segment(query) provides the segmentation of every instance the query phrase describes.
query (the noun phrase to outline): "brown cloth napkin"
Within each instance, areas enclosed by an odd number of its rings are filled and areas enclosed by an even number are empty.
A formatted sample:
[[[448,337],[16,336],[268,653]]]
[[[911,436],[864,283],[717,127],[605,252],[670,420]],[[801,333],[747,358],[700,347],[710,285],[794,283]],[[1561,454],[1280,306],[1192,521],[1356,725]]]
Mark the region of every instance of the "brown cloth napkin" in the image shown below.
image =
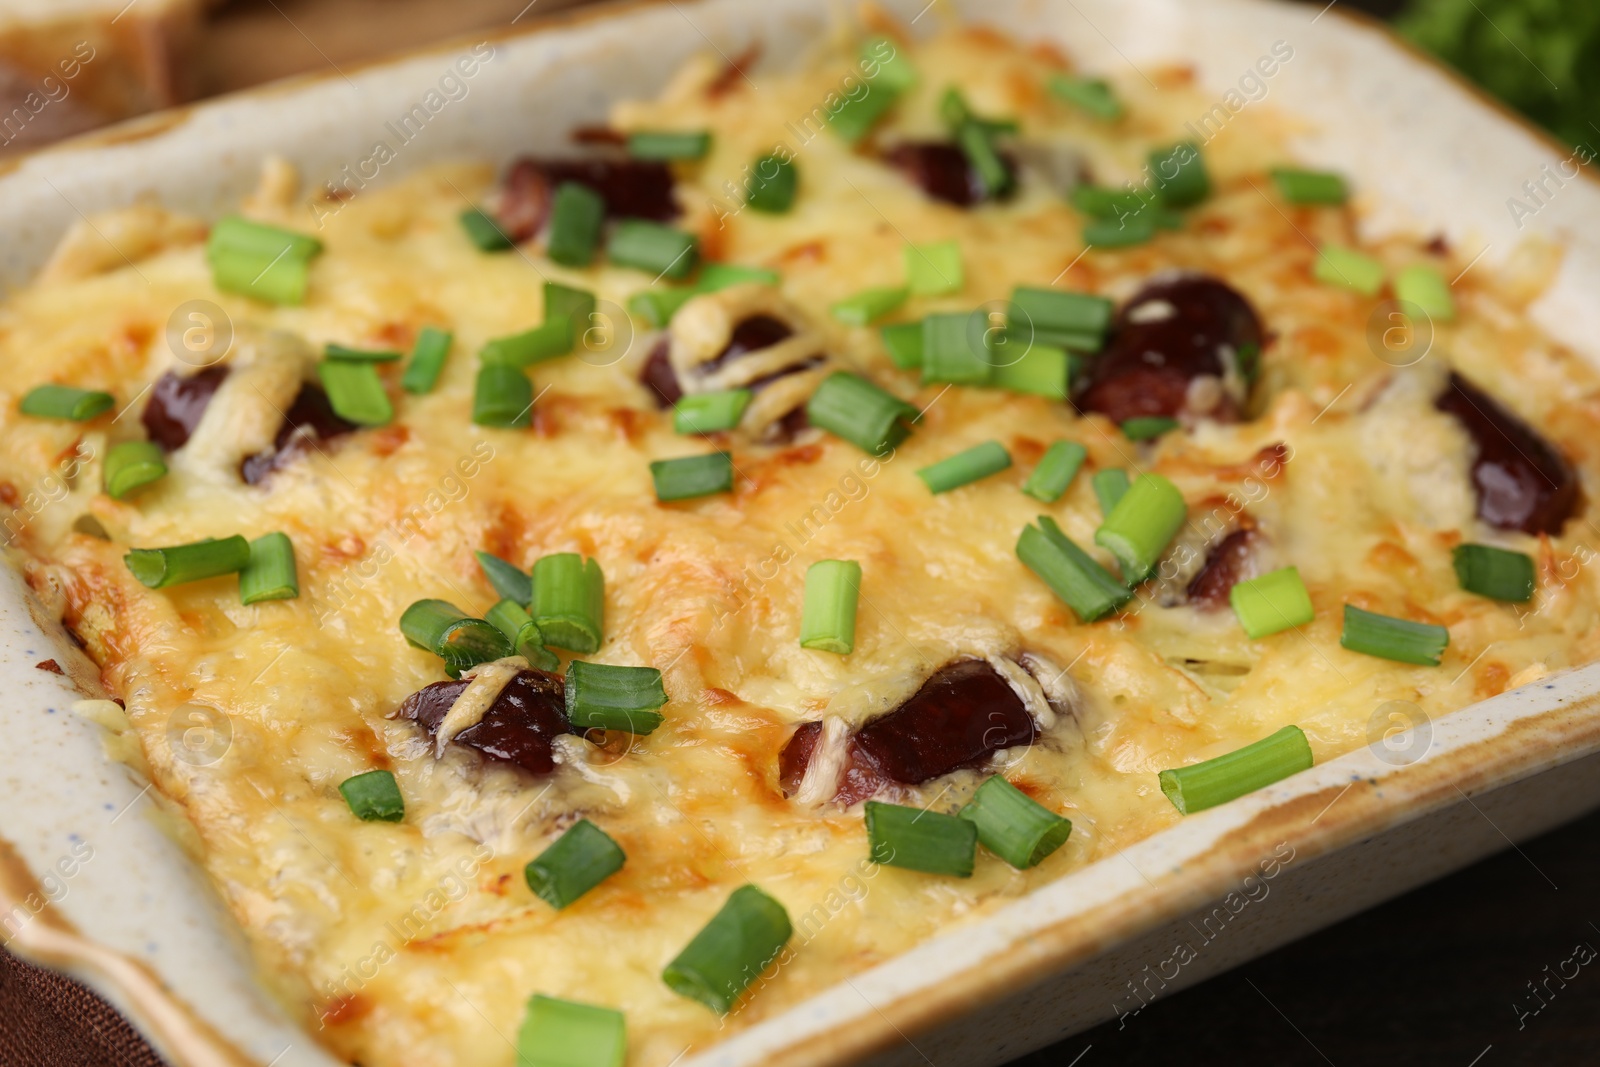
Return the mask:
[[[164,1062],[114,1009],[84,986],[64,976],[29,965],[5,951],[0,951],[0,1064],[4,1067],[167,1067]]]

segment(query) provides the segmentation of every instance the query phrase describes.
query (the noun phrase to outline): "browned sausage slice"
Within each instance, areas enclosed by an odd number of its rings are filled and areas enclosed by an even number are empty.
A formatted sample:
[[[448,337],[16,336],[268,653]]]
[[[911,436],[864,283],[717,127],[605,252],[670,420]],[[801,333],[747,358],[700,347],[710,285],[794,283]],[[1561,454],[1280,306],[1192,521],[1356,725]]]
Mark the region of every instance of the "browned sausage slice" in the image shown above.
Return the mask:
[[[450,742],[469,746],[489,759],[518,766],[534,774],[546,774],[554,770],[553,743],[555,736],[572,732],[564,713],[564,683],[560,676],[536,670],[522,670],[507,684],[478,723],[460,732]],[[417,723],[433,738],[451,707],[469,683],[462,680],[432,683],[408,697],[394,715]]]
[[[141,416],[150,440],[168,451],[176,450],[185,444],[199,423],[214,394],[228,375],[230,369],[225,363],[207,367],[192,375],[182,376],[169,370],[152,385],[150,398]]]

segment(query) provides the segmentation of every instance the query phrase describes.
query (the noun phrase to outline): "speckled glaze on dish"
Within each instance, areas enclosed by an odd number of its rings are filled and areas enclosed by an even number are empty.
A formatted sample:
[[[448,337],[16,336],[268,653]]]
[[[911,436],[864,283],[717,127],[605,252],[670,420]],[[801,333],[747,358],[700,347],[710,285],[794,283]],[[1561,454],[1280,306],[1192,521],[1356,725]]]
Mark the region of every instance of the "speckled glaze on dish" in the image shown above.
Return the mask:
[[[688,1059],[683,1064],[998,1063],[1117,1014],[1132,1018],[1145,1003],[1600,804],[1600,666],[1546,679],[1435,721],[1404,758],[1375,749],[1358,751],[1182,824],[1056,882],[990,917],[950,932]],[[9,571],[0,576],[0,703],[9,742],[0,759],[8,811],[0,836],[0,912],[12,949],[84,977],[130,1015],[178,1067],[245,1064],[304,1067],[335,1062],[287,1021],[259,986],[229,921],[141,781],[105,756],[98,727],[68,710],[94,687],[94,671]],[[1330,11],[1251,0],[938,0],[922,17],[978,20],[1026,40],[1050,41],[1091,71],[1182,58],[1220,99],[1276,40],[1290,41],[1297,57],[1269,83],[1271,105],[1305,119],[1301,156],[1353,175],[1371,226],[1435,229],[1494,263],[1537,234],[1567,247],[1558,279],[1534,310],[1540,325],[1590,358],[1600,358],[1600,187],[1571,180],[1519,228],[1505,202],[1567,153],[1520,126],[1374,27]],[[214,215],[252,188],[262,155],[284,154],[316,182],[365,157],[382,127],[436,81],[459,50],[446,47],[361,71],[306,80],[150,119],[25,158],[0,176],[0,279],[21,285],[79,214],[149,199]],[[495,160],[557,144],[571,126],[600,119],[613,98],[652,95],[687,56],[711,44],[731,55],[759,38],[775,63],[829,32],[834,6],[821,0],[707,1],[612,6],[497,39],[497,55],[443,120],[401,151],[378,181],[457,156]],[[909,22],[925,0],[886,3]],[[66,675],[37,667],[52,658]]]

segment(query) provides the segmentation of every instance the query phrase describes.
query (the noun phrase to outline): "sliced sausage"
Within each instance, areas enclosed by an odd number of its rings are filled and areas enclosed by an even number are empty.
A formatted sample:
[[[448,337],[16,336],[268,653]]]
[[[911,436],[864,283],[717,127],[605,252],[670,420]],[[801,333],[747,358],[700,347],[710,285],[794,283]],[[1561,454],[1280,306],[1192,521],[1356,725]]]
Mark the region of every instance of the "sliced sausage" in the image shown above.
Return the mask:
[[[151,440],[167,451],[173,451],[182,447],[198,425],[214,394],[228,375],[230,369],[225,363],[204,368],[193,375],[181,376],[169,370],[152,385],[150,398],[140,418]]]
[[[574,182],[595,191],[604,202],[607,218],[631,217],[663,222],[676,218],[679,213],[673,194],[673,175],[667,163],[607,157],[584,159],[554,159],[524,158],[514,163],[506,179],[497,221],[512,239],[519,242],[532,238],[545,223],[555,189],[565,182]]]
[[[564,713],[565,690],[562,676],[530,669],[521,671],[501,691],[480,722],[460,732],[449,743],[470,746],[490,760],[514,765],[535,774],[548,774],[554,769],[553,738],[572,731]],[[470,683],[464,680],[432,683],[408,697],[394,715],[417,723],[433,738],[453,704]]]
[[[1211,549],[1201,569],[1188,584],[1187,593],[1189,602],[1202,610],[1213,611],[1229,605],[1231,589],[1240,581],[1248,577],[1253,564],[1253,555],[1261,535],[1255,529],[1243,528],[1234,531]]]
[[[640,371],[640,380],[652,393],[661,409],[670,409],[683,397],[683,391],[670,359],[670,340],[663,335],[652,349]]]
[[[316,443],[330,440],[351,432],[359,427],[335,414],[325,392],[318,386],[304,385],[291,406],[276,436],[273,449],[246,457],[241,464],[241,476],[248,485],[260,484],[274,471],[286,465],[313,448]]]
[[[932,199],[962,207],[969,207],[989,199],[983,179],[971,166],[965,154],[958,145],[946,142],[906,141],[893,146],[883,156],[884,161],[898,170]],[[1014,177],[1016,168],[1012,160],[1002,154],[1002,160]],[[1016,185],[1013,179],[1007,189]]]

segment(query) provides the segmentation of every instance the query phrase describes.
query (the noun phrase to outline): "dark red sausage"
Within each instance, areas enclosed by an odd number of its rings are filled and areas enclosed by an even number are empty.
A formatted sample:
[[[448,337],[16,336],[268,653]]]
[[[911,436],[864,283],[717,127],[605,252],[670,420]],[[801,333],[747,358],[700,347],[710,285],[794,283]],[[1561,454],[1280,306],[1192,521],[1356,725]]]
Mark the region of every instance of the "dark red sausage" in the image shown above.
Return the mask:
[[[1228,421],[1236,420],[1244,397],[1220,393],[1220,401],[1208,411],[1189,409],[1189,383],[1205,375],[1222,379],[1232,362],[1246,383],[1253,378],[1263,339],[1262,324],[1247,299],[1218,279],[1188,273],[1145,285],[1119,312],[1108,348],[1090,363],[1075,403],[1081,412],[1099,411],[1119,423],[1135,417],[1176,417],[1183,413]]]
[[[983,179],[970,165],[965,155],[957,145],[945,142],[909,141],[892,146],[883,156],[884,161],[898,170],[932,199],[962,207],[969,207],[988,199]],[[1015,175],[1015,166],[1011,160],[1002,156],[1010,172]],[[1007,195],[1014,184],[1009,182]]]
[[[1477,494],[1477,516],[1493,527],[1535,534],[1557,534],[1577,507],[1579,486],[1576,474],[1559,452],[1531,427],[1459,374],[1452,373],[1448,387],[1435,403],[1437,409],[1453,416],[1472,438],[1478,450],[1470,471]]]
[[[214,394],[228,375],[230,368],[223,364],[206,367],[193,375],[181,376],[169,370],[152,385],[150,398],[141,417],[150,440],[169,451],[181,448],[198,425]]]
[[[640,380],[652,393],[659,407],[665,409],[670,409],[683,397],[683,391],[670,360],[670,339],[664,335],[657,342],[640,370]]]
[[[821,734],[823,725],[819,720],[801,724],[780,752],[779,763],[779,781],[785,795],[792,796],[797,792]]]
[[[713,359],[699,366],[702,372],[711,373],[729,362],[779,343],[792,336],[794,332],[790,325],[774,316],[759,314],[746,318],[735,326],[727,346]],[[660,408],[671,408],[683,395],[682,386],[670,361],[670,342],[664,336],[651,352],[640,372],[640,380],[654,395]],[[743,386],[755,393],[780,378],[820,365],[821,357],[813,357],[784,367]],[[779,420],[773,437],[779,441],[787,441],[808,425],[802,405]]]
[[[333,439],[356,430],[356,425],[341,418],[333,410],[325,392],[318,386],[304,385],[288,411],[278,432],[272,449],[246,457],[241,464],[241,476],[247,484],[258,485],[273,472],[311,449],[315,443]]]
[[[450,742],[469,746],[492,760],[512,764],[535,774],[546,774],[554,770],[553,741],[556,736],[572,732],[564,713],[564,683],[561,676],[535,670],[522,670],[506,685],[479,723],[460,732]],[[452,705],[469,683],[463,680],[432,683],[406,699],[394,716],[412,721],[424,728],[430,738],[434,737]]]
[[[1204,610],[1217,610],[1229,605],[1231,589],[1248,573],[1252,555],[1261,535],[1254,529],[1239,529],[1230,534],[1211,549],[1202,568],[1193,578],[1187,588],[1189,602]]]
[[[574,182],[595,191],[605,203],[607,218],[631,217],[663,222],[676,218],[679,212],[673,193],[673,175],[666,163],[620,158],[558,159],[525,158],[515,162],[507,176],[498,221],[512,239],[521,242],[534,236],[545,222],[555,189],[564,182]]]
[[[747,318],[738,323],[732,331],[728,345],[713,359],[702,365],[700,369],[708,373],[751,352],[755,352],[779,343],[793,335],[793,329],[785,322],[771,315],[759,314]]]

